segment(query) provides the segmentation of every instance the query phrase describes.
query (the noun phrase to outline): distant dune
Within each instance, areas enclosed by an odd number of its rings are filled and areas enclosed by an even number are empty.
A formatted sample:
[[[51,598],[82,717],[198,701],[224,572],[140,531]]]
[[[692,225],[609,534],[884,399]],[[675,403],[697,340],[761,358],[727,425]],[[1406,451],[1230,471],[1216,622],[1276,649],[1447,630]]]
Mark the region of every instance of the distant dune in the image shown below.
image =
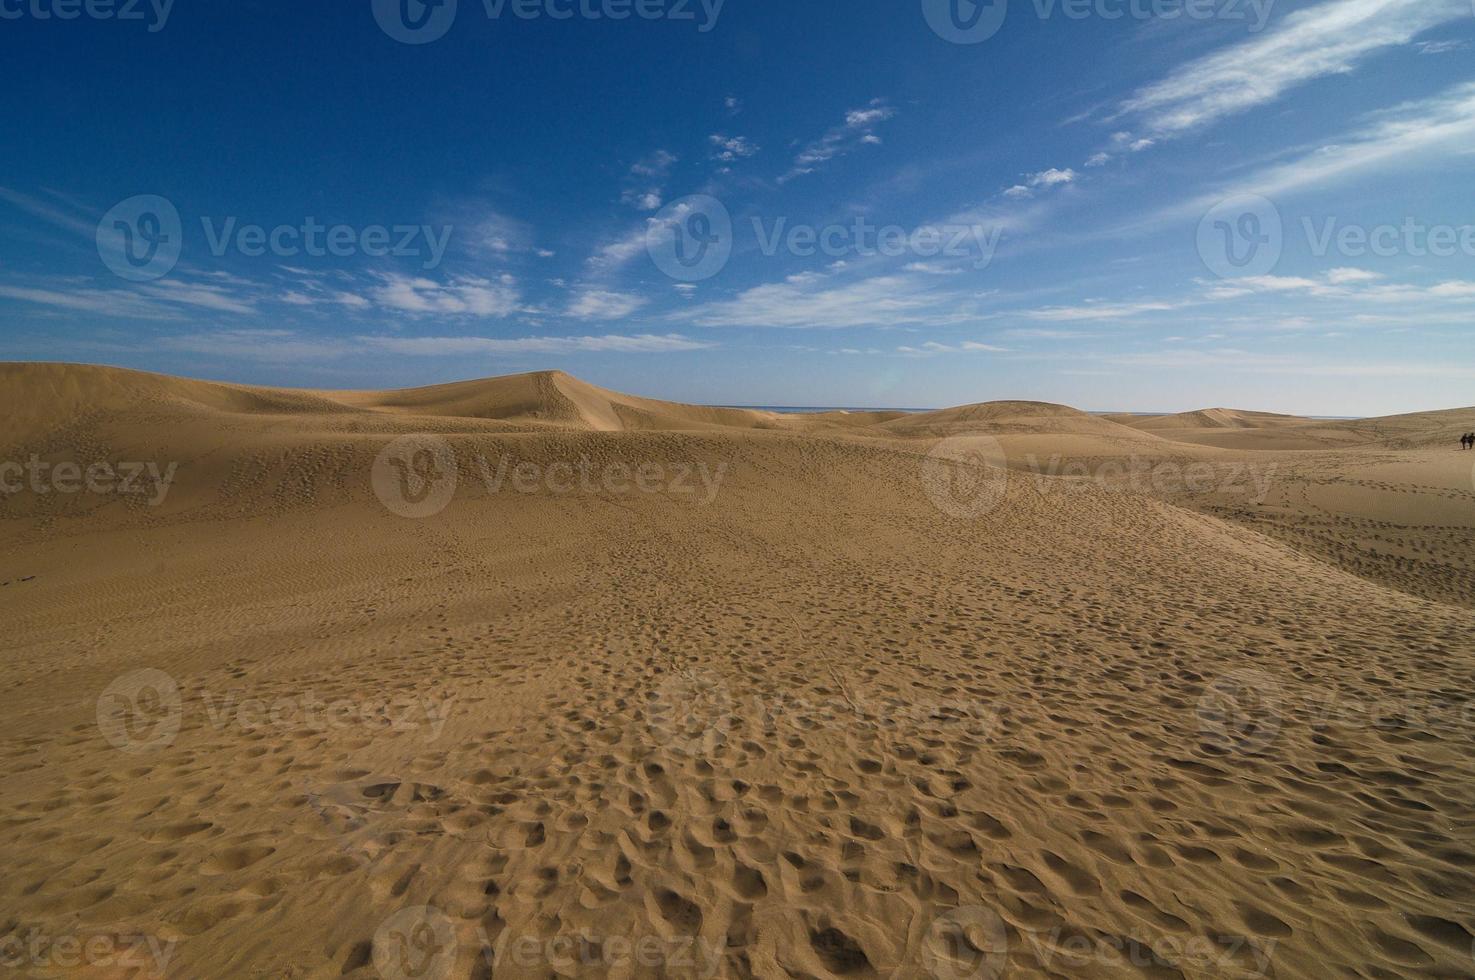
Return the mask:
[[[1302,417],[1263,412],[1257,412],[1220,408],[1212,408],[1178,414],[1152,416],[1114,415],[1109,417],[1132,427],[1151,431],[1162,430],[1207,429],[1258,429],[1306,424],[1308,420]]]
[[[925,412],[839,412],[786,414],[762,410],[709,407],[643,398],[601,388],[555,370],[388,391],[299,390],[199,381],[110,367],[55,363],[0,363],[4,410],[13,421],[9,436],[21,437],[82,415],[111,412],[166,412],[181,416],[358,414],[428,419],[478,420],[507,423],[512,428],[574,429],[593,432],[767,429],[802,432],[829,429],[900,438],[938,438],[962,431],[1007,435],[1082,435],[1145,445],[1143,436],[1195,442],[1201,436],[1235,430],[1247,449],[1262,435],[1267,449],[1286,448],[1287,439],[1299,436],[1317,445],[1378,442],[1402,446],[1437,444],[1475,426],[1475,408],[1343,421],[1315,420],[1266,412],[1213,408],[1171,415],[1089,414],[1065,405],[1026,401],[993,401]]]
[[[7,417],[6,437],[22,439],[84,416],[100,419],[101,413],[158,411],[182,415],[218,413],[243,414],[302,414],[345,411],[344,405],[307,391],[256,387],[185,379],[118,368],[60,363],[0,363],[0,409]]]
[[[696,429],[718,427],[752,428],[773,420],[775,414],[753,410],[704,407],[640,398],[596,387],[558,370],[387,392],[322,393],[326,396],[356,407],[418,415],[492,419],[550,424],[599,431],[667,429]]]
[[[410,938],[454,977],[1194,977],[1467,976],[1471,970],[1475,753],[1468,689],[1475,667],[1475,453],[1462,453],[1452,435],[1475,428],[1472,408],[1339,423],[1220,408],[1154,418],[1093,416],[1062,405],[1002,400],[930,412],[783,413],[686,405],[619,394],[553,371],[395,391],[304,391],[220,384],[84,365],[0,364],[0,665],[2,936],[150,936],[170,949],[167,976],[382,979]],[[658,964],[608,959],[637,942]]]

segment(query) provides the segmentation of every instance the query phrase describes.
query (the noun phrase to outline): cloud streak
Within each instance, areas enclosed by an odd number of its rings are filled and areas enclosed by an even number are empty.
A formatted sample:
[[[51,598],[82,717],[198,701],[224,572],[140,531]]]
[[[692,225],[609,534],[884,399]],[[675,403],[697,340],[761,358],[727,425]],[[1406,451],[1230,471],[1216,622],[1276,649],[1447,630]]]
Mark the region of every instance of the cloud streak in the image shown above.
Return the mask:
[[[380,306],[415,315],[443,315],[489,317],[505,317],[521,308],[521,298],[514,279],[506,274],[496,281],[475,277],[462,277],[443,283],[424,278],[389,274],[381,276],[382,284],[370,292]]]
[[[1278,27],[1256,37],[1185,64],[1160,81],[1140,89],[1122,104],[1121,112],[1140,117],[1155,136],[1174,136],[1277,100],[1290,90],[1318,78],[1350,72],[1379,51],[1409,43],[1418,34],[1444,23],[1471,16],[1471,5],[1463,0],[1332,0],[1288,15]]]
[[[1475,82],[1459,84],[1431,98],[1409,102],[1368,115],[1363,128],[1343,137],[1336,142],[1264,169],[1227,188],[1192,199],[1170,212],[1170,216],[1203,212],[1224,198],[1244,193],[1269,197],[1309,187],[1324,188],[1344,178],[1401,164],[1412,158],[1425,161],[1458,154],[1469,155],[1475,145]]]
[[[882,140],[875,133],[876,126],[896,116],[896,111],[883,100],[875,99],[864,108],[847,111],[844,123],[831,129],[821,138],[805,147],[796,157],[792,168],[777,179],[782,184],[801,176],[813,173],[820,165],[863,145],[878,145]]]
[[[730,300],[707,303],[672,316],[705,327],[767,327],[797,329],[837,329],[859,326],[888,326],[904,324],[949,325],[980,318],[969,310],[976,302],[976,294],[964,291],[935,290],[936,276],[883,275],[844,284],[814,273],[746,289]]]
[[[649,334],[558,337],[544,336],[513,338],[458,337],[358,337],[357,342],[369,348],[398,354],[422,356],[440,356],[527,353],[562,354],[585,352],[664,353],[707,349],[717,345],[672,333],[663,335]]]

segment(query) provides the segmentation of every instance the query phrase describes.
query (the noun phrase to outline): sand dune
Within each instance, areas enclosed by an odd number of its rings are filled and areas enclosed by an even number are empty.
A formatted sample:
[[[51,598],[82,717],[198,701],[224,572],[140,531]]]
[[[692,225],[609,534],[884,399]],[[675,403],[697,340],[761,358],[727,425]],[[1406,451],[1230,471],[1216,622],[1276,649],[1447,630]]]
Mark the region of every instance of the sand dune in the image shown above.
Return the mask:
[[[1220,408],[1213,408],[1169,415],[1113,415],[1109,417],[1131,427],[1149,431],[1164,430],[1216,429],[1260,429],[1301,425],[1306,424],[1309,420],[1296,416]]]
[[[31,976],[490,977],[1458,977],[1475,975],[1475,712],[1468,693],[1475,662],[1475,457],[1444,437],[1475,410],[1304,424],[1248,412],[1158,428],[1040,403],[994,402],[935,412],[796,415],[678,405],[609,392],[555,371],[393,392],[302,392],[188,381],[94,366],[0,365],[6,429],[0,462],[49,464],[0,496],[0,649],[9,683],[0,691],[0,936],[39,936],[49,955]],[[63,489],[57,464],[175,467],[166,493]],[[136,951],[142,966],[69,967],[56,941],[102,939]],[[992,439],[1007,471],[941,450]],[[1194,429],[1248,440],[1241,448],[1192,441]]]
[[[345,411],[341,404],[309,392],[199,381],[108,367],[54,363],[18,364],[0,362],[0,386],[7,423],[4,440],[18,441],[57,429],[71,423],[105,424],[109,414],[119,411],[140,414],[154,412],[190,416],[224,413],[246,415],[278,413],[295,415]]]
[[[1175,450],[1152,434],[1139,432],[1109,420],[1062,405],[1019,401],[995,401],[908,415],[876,425],[870,433],[913,440],[933,440],[982,435],[987,436],[1000,464],[1016,467],[1038,465],[1039,460],[1066,456],[1074,458],[1107,458],[1133,453],[1152,454]]]
[[[602,431],[727,427],[752,428],[774,420],[774,413],[697,406],[640,398],[603,389],[556,370],[392,392],[323,393],[327,396],[357,407],[419,415],[543,422],[559,426]]]
[[[1215,408],[1171,415],[1107,415],[1107,419],[1175,441],[1242,450],[1314,450],[1376,445],[1398,448],[1457,446],[1460,435],[1475,430],[1475,409],[1458,409],[1354,420],[1322,420],[1270,413]]]

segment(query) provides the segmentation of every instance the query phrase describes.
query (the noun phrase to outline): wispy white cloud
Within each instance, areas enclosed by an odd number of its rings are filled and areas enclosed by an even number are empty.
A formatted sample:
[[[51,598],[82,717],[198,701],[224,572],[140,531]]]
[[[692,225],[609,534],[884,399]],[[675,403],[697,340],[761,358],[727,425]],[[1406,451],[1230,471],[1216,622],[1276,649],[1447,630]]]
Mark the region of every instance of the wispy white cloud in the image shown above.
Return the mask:
[[[575,295],[567,310],[567,315],[580,319],[618,319],[627,316],[646,304],[648,300],[642,296],[605,290],[587,289]]]
[[[1013,198],[1025,198],[1032,197],[1038,188],[1048,188],[1074,182],[1079,176],[1076,171],[1070,168],[1061,169],[1051,168],[1039,172],[1027,175],[1023,183],[1012,186],[1004,192],[1006,196]]]
[[[616,238],[599,245],[587,261],[591,271],[598,273],[610,273],[619,270],[645,251],[650,220],[647,220]]]
[[[1274,200],[1276,196],[1308,187],[1324,189],[1341,180],[1373,172],[1381,172],[1410,163],[1470,156],[1475,152],[1475,82],[1460,83],[1434,96],[1374,112],[1365,118],[1362,127],[1323,147],[1260,170],[1229,185],[1185,201],[1147,220],[1145,224],[1176,220],[1187,215],[1201,215],[1223,199],[1240,195],[1258,195]]]
[[[1369,303],[1381,303],[1405,306],[1438,306],[1466,311],[1475,296],[1475,281],[1447,280],[1428,285],[1388,282],[1383,275],[1357,269],[1335,268],[1318,278],[1267,275],[1204,283],[1206,297],[1212,300],[1228,300],[1254,295],[1276,294],[1285,295],[1295,294],[1318,299],[1345,300],[1357,309]]]
[[[1360,282],[1374,281],[1383,278],[1382,274],[1369,270],[1346,267],[1329,269],[1325,276],[1330,283],[1339,285]]]
[[[1138,136],[1129,131],[1118,131],[1111,134],[1107,148],[1092,155],[1084,162],[1086,167],[1100,167],[1111,161],[1116,155],[1139,153],[1154,146],[1157,141],[1151,138]]]
[[[813,172],[818,166],[859,146],[879,144],[881,140],[875,133],[875,128],[881,123],[894,117],[897,112],[882,99],[876,99],[865,107],[847,112],[844,123],[831,129],[818,140],[808,145],[796,156],[792,168],[777,179],[782,183]]]
[[[942,276],[960,275],[964,270],[958,267],[936,262],[917,261],[910,263],[904,267],[904,271],[929,275]]]
[[[1176,348],[1162,351],[1120,352],[1093,355],[1093,359],[1118,366],[1151,369],[1202,369],[1212,371],[1239,370],[1263,374],[1289,374],[1300,376],[1391,378],[1475,378],[1475,367],[1423,362],[1334,362],[1320,356],[1256,352],[1235,348],[1222,348],[1191,350]]]
[[[886,275],[845,283],[812,273],[747,289],[732,299],[702,304],[671,316],[705,327],[756,327],[836,329],[857,326],[886,326],[902,324],[954,324],[979,317],[970,308],[976,305],[976,293],[936,290],[929,276]]]
[[[0,296],[34,304],[107,316],[143,319],[177,319],[193,310],[207,310],[220,313],[249,314],[256,313],[261,302],[275,297],[265,286],[232,276],[192,275],[187,277],[178,273],[172,278],[115,288],[93,286],[88,278],[50,277],[37,282],[0,284]]]
[[[663,149],[659,149],[632,165],[631,172],[638,176],[661,178],[668,175],[672,166],[679,160],[677,156]]]
[[[1180,301],[1150,301],[1109,302],[1090,302],[1079,305],[1052,306],[1023,311],[1022,316],[1033,320],[1055,322],[1127,319],[1145,314],[1171,311],[1182,308],[1187,303]]]
[[[500,212],[488,209],[474,216],[468,216],[466,223],[467,233],[456,236],[474,250],[483,251],[498,255],[527,251],[532,248],[533,233],[530,225]]]
[[[666,150],[660,149],[636,162],[631,168],[621,195],[621,202],[641,211],[654,211],[662,206],[664,191],[664,184],[678,158]]]
[[[1140,117],[1153,136],[1172,136],[1279,99],[1286,91],[1317,78],[1350,72],[1378,51],[1408,43],[1421,32],[1455,19],[1471,17],[1471,5],[1465,0],[1330,0],[1288,15],[1275,27],[1248,40],[1181,65],[1166,78],[1141,89],[1123,103],[1120,111]]]
[[[15,285],[0,285],[0,297],[37,305],[100,315],[140,319],[172,319],[180,317],[179,311],[128,290],[118,289],[101,289],[71,285],[55,288]]]
[[[561,354],[583,352],[662,353],[707,349],[718,346],[714,343],[695,340],[679,334],[639,334],[562,337],[487,338],[483,337],[358,337],[356,342],[375,349],[399,354],[425,356],[527,353]]]
[[[191,283],[175,279],[162,279],[138,287],[139,291],[146,295],[165,302],[181,304],[221,312],[247,314],[256,312],[255,302],[225,288],[208,284]]]
[[[351,352],[353,346],[341,339],[307,337],[288,330],[274,329],[225,329],[160,338],[159,346],[172,350],[209,356],[272,363],[286,363],[339,358]]]
[[[1465,49],[1469,46],[1469,42],[1465,40],[1444,40],[1438,41],[1420,42],[1418,46],[1420,53],[1426,55],[1438,55]]]
[[[408,356],[441,357],[523,354],[568,354],[584,352],[662,353],[707,349],[717,345],[674,334],[653,334],[586,336],[540,336],[505,338],[467,336],[392,337],[388,336],[320,337],[282,329],[226,329],[191,333],[161,338],[158,344],[170,350],[272,363],[336,359],[380,353]]]
[[[1074,329],[1040,328],[1013,328],[1005,331],[1003,335],[1023,339],[1031,339],[1063,341],[1068,340],[1072,341],[1097,336],[1096,333]]]
[[[718,133],[709,136],[709,142],[713,148],[713,159],[723,162],[732,162],[754,156],[760,151],[760,147],[747,137],[741,136],[728,136]]]
[[[80,214],[75,204],[60,198],[65,203],[60,207],[50,201],[0,186],[0,199],[55,226],[86,237],[94,237],[97,231],[97,217],[89,218]]]
[[[355,310],[367,310],[373,305],[361,295],[342,291],[316,290],[303,291],[291,290],[279,296],[280,301],[286,304],[305,308],[328,307],[342,307]]]
[[[953,344],[946,344],[934,341],[928,341],[915,346],[898,346],[897,352],[910,356],[934,356],[943,354],[976,353],[980,352],[999,353],[1008,352],[1008,348],[972,341],[964,341]]]
[[[641,191],[626,191],[622,196],[622,202],[640,211],[651,211],[658,210],[661,206],[663,201],[662,192],[654,188]]]
[[[521,304],[521,297],[514,278],[507,274],[494,281],[478,277],[456,277],[444,283],[421,277],[411,277],[395,274],[380,275],[381,284],[370,291],[372,299],[380,306],[412,314],[490,317],[504,317],[518,310]]]

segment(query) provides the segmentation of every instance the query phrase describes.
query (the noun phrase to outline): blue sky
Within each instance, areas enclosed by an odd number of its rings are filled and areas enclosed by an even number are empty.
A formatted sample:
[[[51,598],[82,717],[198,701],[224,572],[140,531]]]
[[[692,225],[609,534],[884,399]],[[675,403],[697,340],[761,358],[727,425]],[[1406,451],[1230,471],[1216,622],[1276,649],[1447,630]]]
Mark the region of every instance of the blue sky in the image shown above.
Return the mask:
[[[0,154],[0,359],[98,362],[231,381],[323,387],[405,386],[555,367],[607,386],[657,397],[712,403],[929,407],[1001,398],[1045,399],[1093,410],[1180,410],[1216,405],[1332,415],[1366,415],[1475,404],[1475,70],[1475,11],[1470,0],[1187,0],[1026,0],[882,0],[781,2],[674,0],[614,0],[467,0],[441,7],[381,0],[315,5],[177,0],[0,0],[7,133]]]

